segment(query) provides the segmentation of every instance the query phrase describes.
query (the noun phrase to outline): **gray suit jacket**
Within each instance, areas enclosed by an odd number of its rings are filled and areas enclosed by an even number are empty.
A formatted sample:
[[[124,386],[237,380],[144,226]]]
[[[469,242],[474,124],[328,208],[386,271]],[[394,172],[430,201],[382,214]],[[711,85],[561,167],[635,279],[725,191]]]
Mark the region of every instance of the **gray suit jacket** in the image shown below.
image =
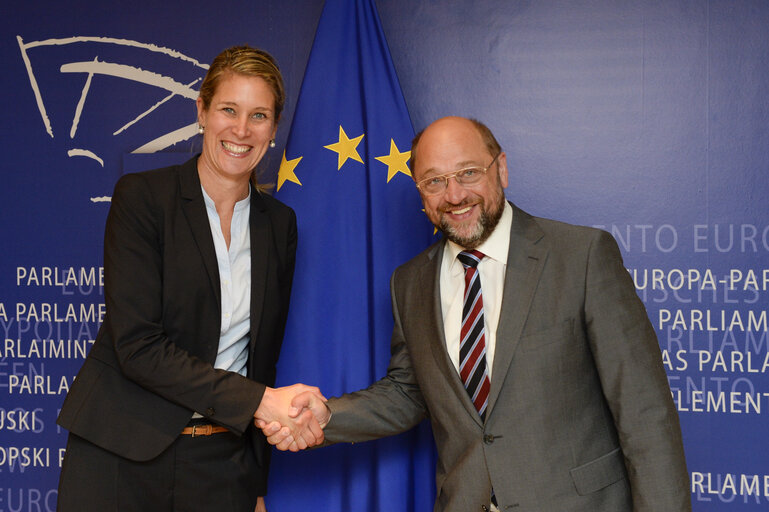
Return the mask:
[[[444,241],[437,243],[394,271],[391,284],[394,327],[391,344],[392,355],[387,375],[367,389],[328,401],[333,416],[325,431],[328,442],[358,442],[390,435],[409,429],[425,417],[430,418],[438,452],[435,511],[458,512],[485,510],[493,487],[501,511],[668,512],[691,510],[688,481],[679,423],[661,361],[657,339],[612,237],[604,231],[535,218],[515,206],[487,416],[482,422],[446,352],[440,307],[439,274]]]

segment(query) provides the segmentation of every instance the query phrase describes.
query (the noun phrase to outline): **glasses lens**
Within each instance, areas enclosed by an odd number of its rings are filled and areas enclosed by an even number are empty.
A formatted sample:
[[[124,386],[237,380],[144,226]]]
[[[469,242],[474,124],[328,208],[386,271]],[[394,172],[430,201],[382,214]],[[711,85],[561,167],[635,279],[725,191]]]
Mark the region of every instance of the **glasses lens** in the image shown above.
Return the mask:
[[[442,192],[446,189],[446,181],[442,179],[430,179],[422,184],[422,188],[424,192],[431,195],[438,194]]]
[[[432,177],[421,181],[418,185],[420,190],[424,193],[430,195],[441,193],[446,187],[446,180],[441,177]]]
[[[456,180],[461,184],[466,185],[470,185],[478,183],[482,178],[484,174],[484,169],[480,168],[469,168],[458,172],[456,175]]]

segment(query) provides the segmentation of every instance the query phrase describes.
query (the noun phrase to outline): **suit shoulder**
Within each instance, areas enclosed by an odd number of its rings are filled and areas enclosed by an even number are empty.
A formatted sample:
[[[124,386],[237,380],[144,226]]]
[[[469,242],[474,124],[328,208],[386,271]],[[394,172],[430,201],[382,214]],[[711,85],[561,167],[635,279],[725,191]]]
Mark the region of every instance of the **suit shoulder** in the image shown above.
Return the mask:
[[[170,189],[176,189],[178,186],[179,178],[183,165],[176,165],[166,167],[126,174],[120,177],[115,186],[115,196],[121,193],[135,193],[139,191],[148,189],[161,191],[165,193]]]
[[[252,199],[252,208],[256,208],[264,213],[268,216],[277,232],[282,233],[287,233],[290,239],[296,240],[297,222],[296,215],[293,209],[279,200],[265,193],[259,192],[252,189],[252,195],[256,195]]]
[[[614,239],[609,233],[601,229],[587,226],[572,224],[556,220],[539,217],[532,217],[532,219],[543,232],[550,245],[557,244],[555,245],[570,247],[589,246],[597,242],[603,242]]]
[[[260,198],[264,205],[265,209],[272,211],[289,215],[294,215],[294,212],[292,208],[276,198],[266,193],[260,192],[255,192],[251,192],[258,194]]]
[[[622,264],[623,260],[618,244],[610,233],[598,228],[571,224],[554,220],[542,218],[532,218],[544,235],[540,242],[549,249],[549,264],[562,265],[569,267],[577,266],[586,268],[591,265],[595,268],[605,267],[617,262]]]
[[[393,276],[404,276],[409,279],[424,271],[424,267],[432,263],[442,254],[441,250],[445,242],[445,239],[440,239],[429,246],[411,259],[400,265],[394,271]]]

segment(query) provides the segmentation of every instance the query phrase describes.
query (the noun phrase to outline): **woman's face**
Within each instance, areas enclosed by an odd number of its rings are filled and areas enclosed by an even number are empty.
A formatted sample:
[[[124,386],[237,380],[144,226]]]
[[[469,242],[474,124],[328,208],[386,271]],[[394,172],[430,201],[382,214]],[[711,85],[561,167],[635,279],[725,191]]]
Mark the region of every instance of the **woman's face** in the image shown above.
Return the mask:
[[[275,97],[267,82],[261,78],[233,73],[229,73],[221,78],[208,109],[204,109],[201,98],[197,99],[198,119],[199,124],[204,127],[203,148],[200,160],[205,171],[214,173],[224,178],[235,179],[243,177],[247,179],[268,148],[270,140],[274,138],[277,128],[277,121],[274,114]]]

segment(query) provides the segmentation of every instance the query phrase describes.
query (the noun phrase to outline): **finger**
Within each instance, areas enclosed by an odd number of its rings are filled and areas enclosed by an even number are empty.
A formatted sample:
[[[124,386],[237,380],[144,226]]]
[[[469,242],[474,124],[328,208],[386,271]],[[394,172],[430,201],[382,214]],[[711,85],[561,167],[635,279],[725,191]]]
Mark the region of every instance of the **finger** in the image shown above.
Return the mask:
[[[304,449],[310,447],[315,446],[320,443],[320,438],[309,431],[307,428],[302,434],[299,439],[297,439],[298,445],[299,443],[301,447],[303,441],[304,446],[301,448]]]
[[[310,446],[316,445],[315,435],[308,429],[308,425],[313,419],[312,413],[308,410],[304,410],[296,421],[292,435],[296,444],[298,449],[303,450]]]
[[[309,446],[314,446],[321,443],[324,438],[324,433],[317,420],[313,417],[309,423],[308,428],[311,432],[315,438],[315,442]]]
[[[265,436],[269,437],[280,432],[283,428],[279,422],[272,422],[268,424],[261,422],[264,424],[261,428]]]
[[[280,446],[287,438],[291,438],[291,430],[287,427],[282,427],[278,432],[274,434],[267,437],[268,442],[273,445],[276,445],[281,450]]]
[[[308,446],[308,444],[302,435],[298,435],[294,440],[294,445],[293,443],[292,447],[297,447],[296,451],[305,450]]]
[[[295,418],[299,415],[302,410],[306,408],[310,408],[314,400],[314,396],[310,393],[300,393],[293,397],[288,412],[289,417]]]
[[[274,439],[276,442],[276,444],[286,438],[291,436],[291,431],[289,427],[281,427],[279,431],[276,433],[270,436],[270,438]]]
[[[297,427],[298,431],[294,433],[293,437],[296,444],[299,449],[302,450],[306,449],[312,441],[312,436],[313,435],[309,434],[310,438],[308,440],[308,435],[303,427]]]
[[[312,410],[304,410],[298,419],[297,424],[302,426],[302,436],[310,447],[320,443],[318,442],[323,436],[322,429]]]
[[[279,450],[284,451],[289,450],[292,445],[295,445],[294,441],[292,436],[289,435],[280,442],[281,443],[276,444],[276,448]],[[297,451],[295,450],[290,450],[293,451]]]

